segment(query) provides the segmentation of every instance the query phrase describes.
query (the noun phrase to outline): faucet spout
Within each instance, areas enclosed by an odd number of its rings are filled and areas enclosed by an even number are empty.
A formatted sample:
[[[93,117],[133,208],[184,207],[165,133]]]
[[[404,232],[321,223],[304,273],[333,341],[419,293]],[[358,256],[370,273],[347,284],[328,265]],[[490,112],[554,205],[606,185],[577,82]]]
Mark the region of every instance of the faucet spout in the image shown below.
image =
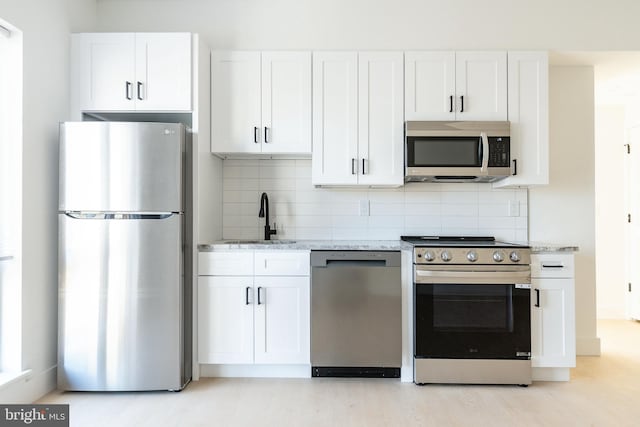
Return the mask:
[[[260,204],[260,208],[258,216],[260,218],[265,218],[264,235],[264,240],[270,240],[270,235],[275,235],[277,231],[274,223],[274,229],[271,229],[269,219],[269,203],[267,194],[264,191],[261,195]]]

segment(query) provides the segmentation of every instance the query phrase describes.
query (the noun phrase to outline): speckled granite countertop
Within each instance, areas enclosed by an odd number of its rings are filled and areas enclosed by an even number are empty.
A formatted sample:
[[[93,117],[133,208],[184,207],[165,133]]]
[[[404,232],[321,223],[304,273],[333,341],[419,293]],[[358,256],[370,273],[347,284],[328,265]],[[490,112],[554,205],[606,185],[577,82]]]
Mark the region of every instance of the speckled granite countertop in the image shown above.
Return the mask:
[[[299,250],[411,250],[413,246],[400,240],[274,240],[270,241],[248,240],[224,240],[208,244],[198,244],[199,251],[205,252],[240,249]]]
[[[198,244],[199,251],[204,252],[245,249],[272,250],[412,250],[413,246],[406,242],[399,240],[273,240],[269,241],[255,240],[222,240],[207,244]],[[532,253],[576,252],[580,249],[576,246],[542,242],[529,242]]]
[[[563,245],[554,243],[542,242],[529,242],[531,249],[532,253],[546,253],[569,252],[575,252],[579,251],[579,247],[572,245]]]

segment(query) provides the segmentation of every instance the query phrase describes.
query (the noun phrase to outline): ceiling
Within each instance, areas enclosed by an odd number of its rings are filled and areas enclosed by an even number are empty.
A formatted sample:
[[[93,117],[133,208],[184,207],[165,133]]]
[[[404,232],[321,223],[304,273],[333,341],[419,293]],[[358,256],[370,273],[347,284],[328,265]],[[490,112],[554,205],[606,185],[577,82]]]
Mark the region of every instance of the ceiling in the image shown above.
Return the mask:
[[[550,52],[550,64],[560,66],[592,65],[594,69],[594,93],[596,105],[624,105],[640,98],[640,51],[578,51],[574,52]]]

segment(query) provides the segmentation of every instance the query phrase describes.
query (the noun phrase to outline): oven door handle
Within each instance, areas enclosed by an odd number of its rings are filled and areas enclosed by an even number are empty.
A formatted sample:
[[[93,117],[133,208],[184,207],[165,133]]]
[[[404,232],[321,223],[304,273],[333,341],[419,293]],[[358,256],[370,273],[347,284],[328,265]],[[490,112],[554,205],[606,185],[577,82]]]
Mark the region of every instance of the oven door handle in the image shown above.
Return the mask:
[[[530,270],[518,271],[463,271],[449,270],[445,271],[439,270],[426,270],[416,269],[415,274],[415,280],[416,284],[427,283],[462,284],[529,284],[531,280]]]
[[[480,135],[482,142],[482,155],[481,172],[487,172],[488,170],[489,152],[489,148],[488,137],[486,132],[481,132]]]

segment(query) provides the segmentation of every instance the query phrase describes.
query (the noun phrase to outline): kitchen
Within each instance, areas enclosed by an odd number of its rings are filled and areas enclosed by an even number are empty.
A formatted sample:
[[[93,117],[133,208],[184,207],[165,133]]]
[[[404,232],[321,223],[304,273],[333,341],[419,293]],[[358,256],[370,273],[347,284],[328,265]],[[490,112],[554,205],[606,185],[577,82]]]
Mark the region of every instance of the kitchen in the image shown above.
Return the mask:
[[[67,62],[57,58],[68,58],[67,33],[86,31],[193,31],[205,36],[210,48],[231,49],[392,49],[481,49],[485,48],[600,49],[633,48],[618,41],[588,35],[587,24],[574,21],[571,34],[564,33],[562,23],[571,18],[568,10],[548,18],[548,9],[534,10],[535,20],[525,11],[515,11],[512,19],[500,25],[508,25],[510,38],[505,42],[504,33],[486,34],[476,27],[473,39],[448,30],[443,17],[455,12],[446,8],[440,19],[429,20],[428,27],[412,14],[412,26],[407,25],[407,17],[401,10],[382,5],[369,8],[374,27],[391,29],[388,33],[368,30],[369,26],[361,26],[354,35],[344,21],[358,12],[330,3],[304,10],[294,5],[288,13],[267,10],[265,6],[255,5],[247,10],[247,5],[227,6],[226,12],[218,14],[203,2],[164,2],[149,15],[145,2],[102,1],[95,4],[76,2],[70,14],[42,2],[39,6],[64,27],[42,25],[17,5],[8,4],[2,17],[25,30],[25,82],[66,82]],[[584,177],[594,175],[589,170],[589,150],[580,144],[593,138],[581,125],[590,115],[580,116],[576,108],[572,114],[562,111],[562,122],[551,120],[551,185],[529,191],[528,210],[529,233],[532,240],[567,242],[579,246],[581,250],[576,255],[576,272],[581,284],[577,289],[577,336],[590,343],[596,339],[595,318],[595,287],[593,276],[593,239],[588,212],[593,212],[593,193]],[[56,204],[57,150],[56,128],[49,124],[67,119],[67,87],[40,83],[40,87],[25,86],[25,110],[37,125],[24,128],[25,152],[31,160],[23,165],[25,206],[35,211],[54,212]],[[55,300],[55,291],[50,286],[56,276],[55,241],[55,223],[49,215],[35,220],[22,245],[29,250],[25,257],[24,279],[28,286],[24,297],[38,314],[27,319],[24,326],[54,323],[55,309],[46,302]],[[24,339],[25,355],[37,372],[43,372],[55,363],[53,332],[32,327]],[[553,70],[550,82],[552,107],[562,101],[553,96],[576,90],[589,79],[588,70]],[[535,31],[525,31],[534,21],[547,22],[552,19],[559,31],[539,34]],[[383,194],[387,197],[387,191],[367,190],[367,195],[357,194],[358,200]],[[256,212],[251,216],[256,233],[262,225]],[[208,218],[223,218],[225,213],[212,211]],[[252,31],[243,31],[245,18],[250,20]],[[318,192],[334,191],[341,195],[354,190],[320,190]],[[570,170],[581,170],[581,178],[571,175]],[[564,153],[579,153],[586,158],[570,157]],[[433,37],[439,27],[446,36]],[[573,101],[579,106],[583,98],[574,96]],[[39,64],[49,63],[46,74]],[[630,25],[628,39],[633,40],[633,30]],[[273,31],[262,26],[273,22]],[[216,237],[208,234],[205,241],[210,241]],[[477,25],[467,19],[467,27]],[[214,228],[212,224],[204,223],[203,227]],[[585,223],[577,223],[574,218],[579,218]],[[250,202],[258,204],[258,196]],[[140,16],[155,18],[139,20]],[[174,17],[185,15],[177,22]],[[564,208],[558,209],[561,200]]]

